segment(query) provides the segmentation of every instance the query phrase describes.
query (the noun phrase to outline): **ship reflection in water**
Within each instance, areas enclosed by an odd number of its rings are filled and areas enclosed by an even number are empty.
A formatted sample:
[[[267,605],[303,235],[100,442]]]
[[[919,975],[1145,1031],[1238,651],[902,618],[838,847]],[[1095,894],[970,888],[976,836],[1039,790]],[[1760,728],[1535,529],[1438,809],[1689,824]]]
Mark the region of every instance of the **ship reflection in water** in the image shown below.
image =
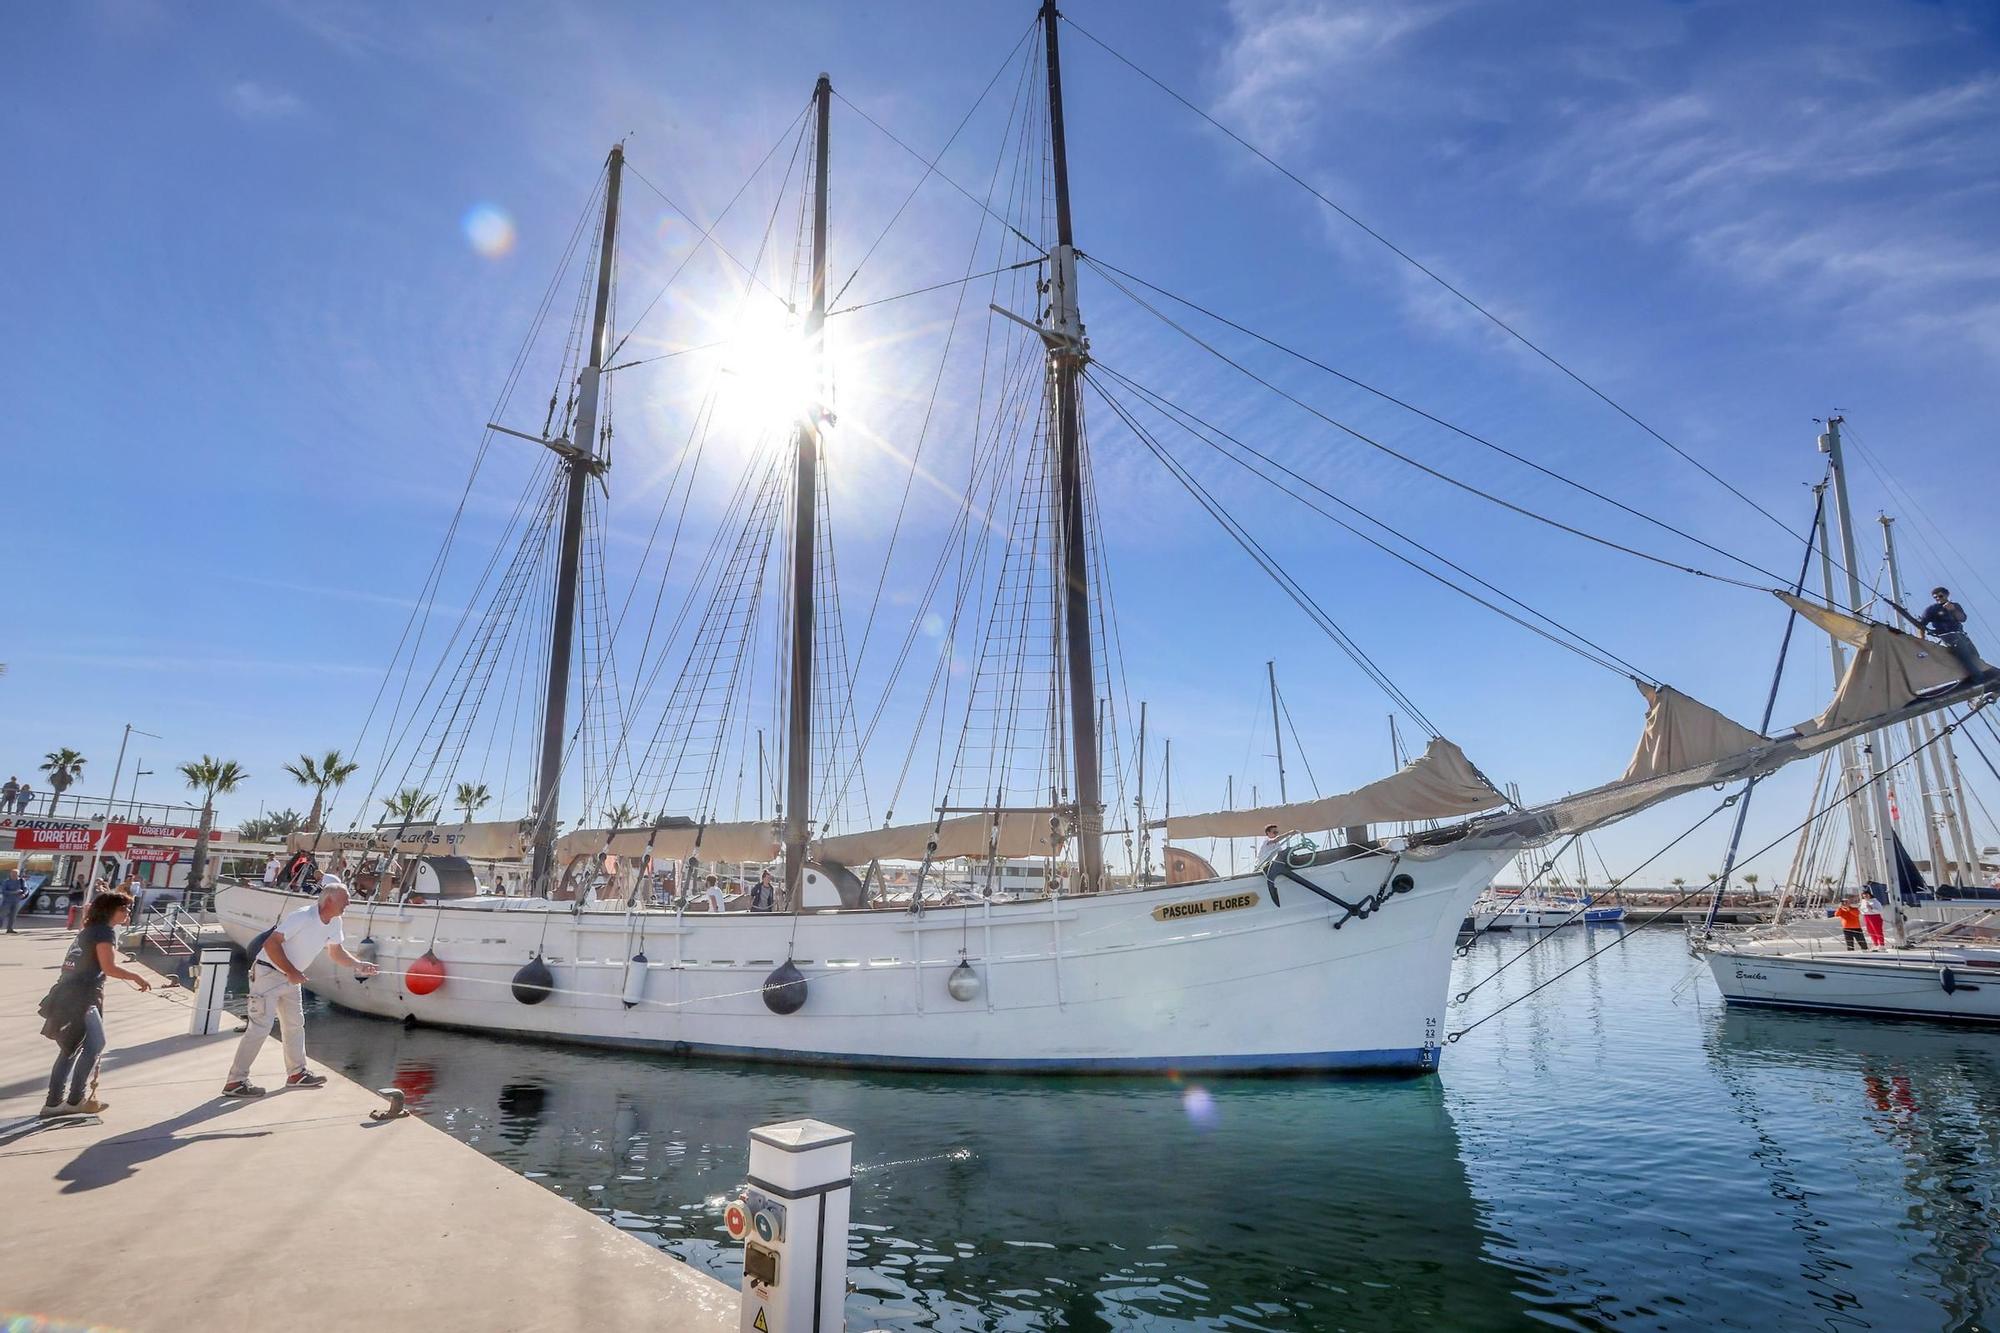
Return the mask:
[[[310,1022],[314,1057],[374,1087],[397,1083],[436,1126],[730,1283],[739,1281],[739,1252],[722,1234],[721,1198],[743,1179],[749,1126],[808,1114],[858,1131],[850,1328],[1141,1329],[1838,1328],[1892,1330],[1994,1328],[2000,1289],[2000,1034],[1799,1014],[1725,1012],[1674,931],[1637,931],[1626,946],[1583,963],[1605,933],[1569,931],[1547,940],[1452,1013],[1453,1025],[1503,1005],[1576,962],[1578,970],[1448,1049],[1441,1080],[1068,1080],[790,1072],[525,1043],[401,1026],[319,1008]],[[1490,974],[1523,944],[1488,938],[1461,961],[1457,989]]]
[[[323,1009],[312,1016],[314,1051],[330,1065],[374,1087],[395,1083],[433,1124],[730,1283],[740,1282],[740,1251],[722,1232],[721,1197],[742,1181],[751,1125],[811,1115],[858,1131],[849,1327],[1015,1328],[1180,1327],[1479,1327],[1523,1306],[1508,1294],[1520,1276],[1491,1260],[1437,1080],[1281,1081],[1058,1080],[795,1073],[538,1045],[397,1026]]]

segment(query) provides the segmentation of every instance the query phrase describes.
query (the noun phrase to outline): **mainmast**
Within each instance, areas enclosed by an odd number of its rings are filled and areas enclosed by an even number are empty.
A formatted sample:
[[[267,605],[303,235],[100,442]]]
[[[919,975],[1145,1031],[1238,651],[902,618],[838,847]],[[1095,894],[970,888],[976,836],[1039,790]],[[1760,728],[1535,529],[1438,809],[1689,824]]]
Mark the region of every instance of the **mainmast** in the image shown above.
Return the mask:
[[[1876,860],[1889,899],[1886,930],[1890,944],[1901,948],[1906,942],[1905,922],[1884,776],[1887,766],[1886,733],[1874,732],[1865,739],[1861,748],[1868,761],[1867,776],[1872,780],[1869,801],[1875,827]],[[1830,416],[1818,443],[1828,457],[1842,542],[1842,557],[1847,576],[1849,612],[1858,616],[1863,597],[1856,546],[1846,480],[1841,432],[1843,417]]]
[[[1040,16],[1045,36],[1053,181],[1057,221],[1057,244],[1050,257],[1049,385],[1056,435],[1060,530],[1064,563],[1064,625],[1074,773],[1075,831],[1081,892],[1096,892],[1103,888],[1102,809],[1095,694],[1078,383],[1087,353],[1076,293],[1076,253],[1074,249],[1059,61],[1058,14],[1054,0],[1044,0]]]
[[[566,721],[587,487],[592,478],[602,473],[606,464],[597,451],[597,426],[623,158],[622,143],[610,149],[591,335],[587,363],[579,373],[577,406],[572,430],[567,440],[543,441],[558,453],[567,478],[548,665],[535,814],[531,876],[532,891],[545,897],[550,893],[564,763]]]
[[[806,851],[810,840],[811,734],[813,694],[817,476],[824,394],[823,333],[826,305],[828,139],[831,87],[829,77],[822,72],[814,88],[815,136],[811,302],[804,330],[808,354],[814,373],[813,400],[806,405],[793,431],[796,454],[792,598],[792,641],[787,746],[787,783],[784,812],[785,887],[793,913],[801,910]]]

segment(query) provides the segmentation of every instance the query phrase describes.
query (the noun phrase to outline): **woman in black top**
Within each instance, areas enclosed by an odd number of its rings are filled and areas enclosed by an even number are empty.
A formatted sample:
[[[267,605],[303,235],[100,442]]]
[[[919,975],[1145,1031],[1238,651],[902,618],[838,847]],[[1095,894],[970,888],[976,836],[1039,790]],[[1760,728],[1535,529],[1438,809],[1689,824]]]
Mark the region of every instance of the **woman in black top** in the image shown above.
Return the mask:
[[[59,1042],[59,1052],[51,1075],[47,1103],[39,1114],[44,1117],[101,1112],[109,1107],[94,1096],[91,1087],[106,1041],[102,1020],[104,979],[108,976],[131,982],[141,991],[151,990],[147,979],[118,965],[114,950],[115,928],[129,920],[132,900],[128,894],[115,890],[101,893],[90,903],[83,928],[78,932],[62,966],[62,974],[44,1003],[44,1034]]]

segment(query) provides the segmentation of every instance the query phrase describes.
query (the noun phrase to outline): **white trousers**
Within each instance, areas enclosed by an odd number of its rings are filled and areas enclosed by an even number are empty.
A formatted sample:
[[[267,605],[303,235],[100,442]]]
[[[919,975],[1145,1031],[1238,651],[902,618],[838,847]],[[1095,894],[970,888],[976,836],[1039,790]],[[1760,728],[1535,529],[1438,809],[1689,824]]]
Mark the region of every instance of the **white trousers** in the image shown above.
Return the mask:
[[[289,981],[275,968],[253,963],[248,1006],[248,1028],[240,1040],[227,1079],[230,1084],[247,1081],[253,1063],[270,1032],[274,1020],[279,1024],[288,1075],[306,1071],[302,987]]]

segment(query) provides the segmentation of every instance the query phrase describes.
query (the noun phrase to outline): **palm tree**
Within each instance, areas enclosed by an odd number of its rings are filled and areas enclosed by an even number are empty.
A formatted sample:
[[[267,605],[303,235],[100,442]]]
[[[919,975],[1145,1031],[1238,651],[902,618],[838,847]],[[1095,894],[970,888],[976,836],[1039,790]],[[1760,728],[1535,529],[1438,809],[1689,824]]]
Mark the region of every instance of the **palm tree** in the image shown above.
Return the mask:
[[[240,840],[253,842],[278,840],[307,827],[307,820],[296,811],[289,808],[241,822],[237,831]]]
[[[198,838],[194,852],[188,882],[190,888],[199,889],[204,885],[207,860],[207,845],[213,822],[213,803],[216,795],[232,792],[250,776],[234,760],[222,760],[205,754],[200,760],[182,763],[177,770],[185,779],[189,788],[204,793]]]
[[[488,788],[484,783],[477,784],[461,781],[457,786],[453,805],[464,811],[466,823],[470,823],[475,812],[490,803],[491,796]]]
[[[86,761],[85,757],[72,748],[65,747],[46,754],[39,769],[46,774],[51,790],[49,812],[53,817],[61,797],[77,778],[81,777]]]
[[[404,824],[426,821],[436,804],[436,798],[416,788],[404,788],[391,797],[381,798],[390,820]]]
[[[1742,877],[1752,894],[1753,898],[1758,894],[1757,886],[1761,875],[1757,872],[1746,872]]]
[[[603,817],[608,827],[615,829],[626,829],[638,827],[642,821],[641,813],[629,803],[623,803],[605,812]]]
[[[291,775],[301,786],[313,789],[315,793],[307,828],[320,829],[324,811],[324,795],[329,788],[337,790],[358,768],[358,763],[346,761],[338,750],[329,750],[320,758],[301,753],[298,764],[284,764],[284,771]]]
[[[1670,881],[1676,891],[1682,890],[1686,882],[1685,878],[1677,876]]]

